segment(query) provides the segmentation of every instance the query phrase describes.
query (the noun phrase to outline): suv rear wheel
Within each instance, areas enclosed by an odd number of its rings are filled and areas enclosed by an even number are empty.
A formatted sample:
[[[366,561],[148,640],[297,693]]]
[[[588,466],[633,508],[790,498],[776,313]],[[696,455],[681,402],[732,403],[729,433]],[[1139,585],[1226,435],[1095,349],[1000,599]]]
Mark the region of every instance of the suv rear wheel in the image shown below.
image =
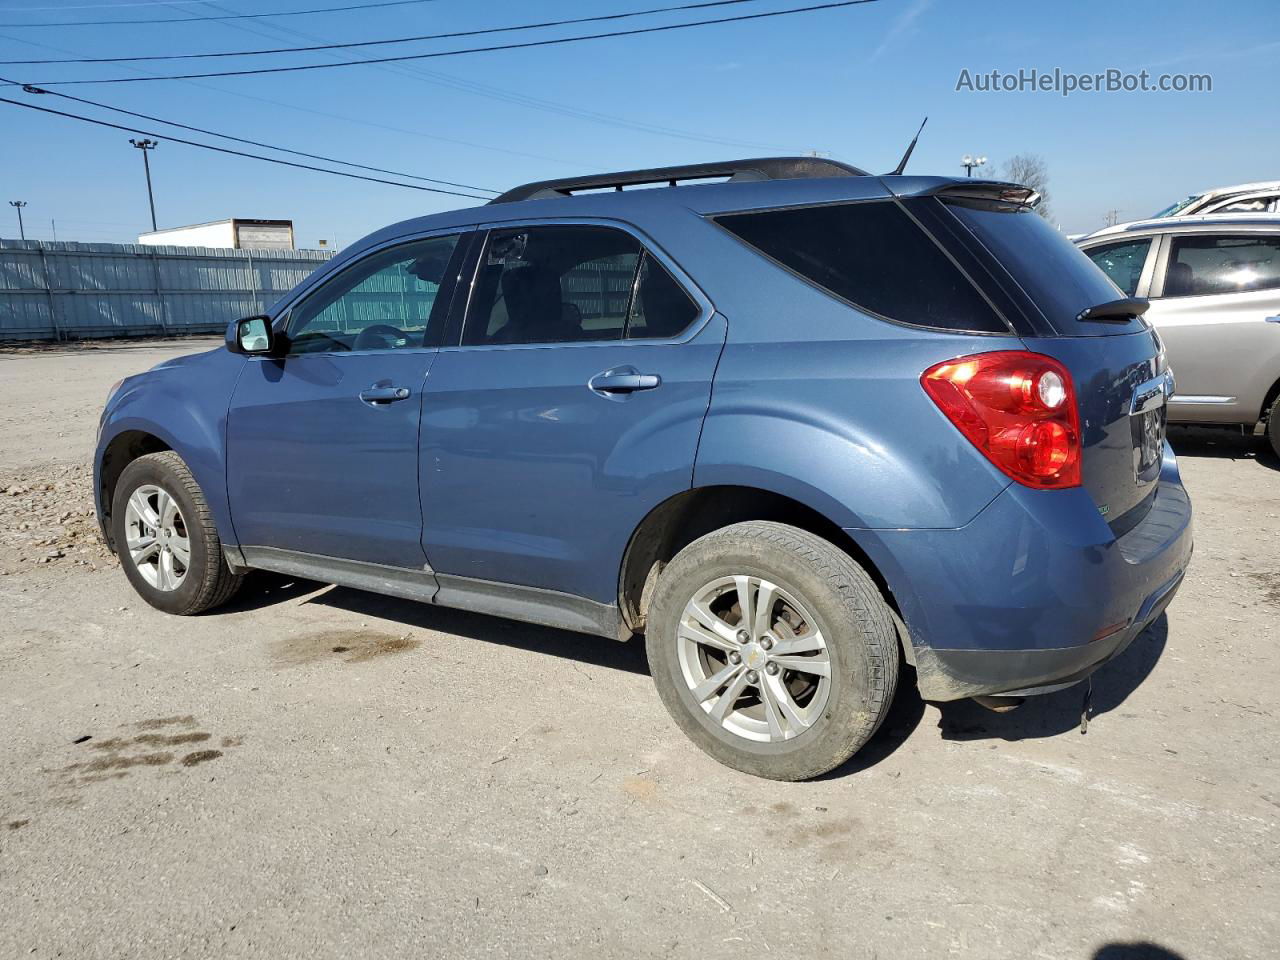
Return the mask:
[[[125,467],[116,486],[112,510],[113,537],[123,570],[138,594],[152,606],[171,614],[192,615],[223,603],[239,588],[242,578],[228,568],[209,508],[200,488],[182,458],[171,450],[142,456]]]
[[[661,698],[678,725],[701,749],[728,766],[772,780],[800,780],[823,774],[844,762],[870,739],[887,713],[898,679],[898,650],[891,612],[871,578],[850,556],[818,536],[780,523],[756,521],[732,525],[702,537],[681,551],[664,570],[652,599],[646,641],[649,664]]]

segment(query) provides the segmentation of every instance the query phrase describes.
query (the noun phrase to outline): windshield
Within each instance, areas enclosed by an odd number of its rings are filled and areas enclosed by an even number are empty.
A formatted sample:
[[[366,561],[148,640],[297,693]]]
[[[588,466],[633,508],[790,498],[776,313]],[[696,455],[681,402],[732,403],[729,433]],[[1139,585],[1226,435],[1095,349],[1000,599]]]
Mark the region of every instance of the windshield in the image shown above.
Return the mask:
[[[1159,219],[1173,216],[1200,198],[1203,195],[1192,195],[1169,206],[1154,214],[1150,219]]]

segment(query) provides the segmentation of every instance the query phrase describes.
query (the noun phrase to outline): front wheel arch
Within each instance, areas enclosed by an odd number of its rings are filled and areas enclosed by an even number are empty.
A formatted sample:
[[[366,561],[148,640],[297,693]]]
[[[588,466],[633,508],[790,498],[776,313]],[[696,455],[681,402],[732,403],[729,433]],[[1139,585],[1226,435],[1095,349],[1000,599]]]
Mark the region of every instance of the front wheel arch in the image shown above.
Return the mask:
[[[130,464],[143,456],[172,449],[169,444],[154,434],[140,430],[125,430],[115,436],[104,449],[101,459],[98,480],[98,499],[103,532],[110,550],[116,551],[112,519],[112,512],[116,488],[120,477]]]

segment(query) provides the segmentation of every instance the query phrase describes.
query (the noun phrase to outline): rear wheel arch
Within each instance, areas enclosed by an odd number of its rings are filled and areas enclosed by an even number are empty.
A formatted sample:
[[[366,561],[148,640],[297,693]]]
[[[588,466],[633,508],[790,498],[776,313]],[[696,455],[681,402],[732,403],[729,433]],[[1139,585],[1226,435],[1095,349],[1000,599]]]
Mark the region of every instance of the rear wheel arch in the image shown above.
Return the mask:
[[[633,532],[623,556],[619,577],[619,609],[624,628],[636,633],[644,631],[652,592],[661,571],[680,550],[701,537],[734,524],[749,521],[772,521],[787,524],[813,534],[840,548],[865,569],[897,616],[898,605],[887,582],[862,546],[840,526],[813,507],[785,495],[757,487],[718,485],[684,490],[651,510]],[[899,626],[900,640],[909,661],[913,654]]]
[[[154,434],[141,430],[124,430],[115,436],[104,449],[99,472],[98,484],[104,531],[111,549],[115,550],[111,517],[116,487],[121,475],[128,465],[143,456],[172,449],[168,443]]]

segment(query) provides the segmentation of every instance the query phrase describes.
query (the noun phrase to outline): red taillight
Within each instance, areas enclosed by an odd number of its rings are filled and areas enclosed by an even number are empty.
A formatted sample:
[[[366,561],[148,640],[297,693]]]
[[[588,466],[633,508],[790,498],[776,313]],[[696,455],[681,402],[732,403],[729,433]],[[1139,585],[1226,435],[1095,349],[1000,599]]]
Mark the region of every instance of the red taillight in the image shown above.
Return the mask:
[[[1080,486],[1081,447],[1076,399],[1070,374],[1063,365],[1049,356],[1025,351],[1000,351],[957,358],[931,367],[920,378],[925,390],[951,422],[1005,474],[1026,485],[1039,488],[1062,488]]]

